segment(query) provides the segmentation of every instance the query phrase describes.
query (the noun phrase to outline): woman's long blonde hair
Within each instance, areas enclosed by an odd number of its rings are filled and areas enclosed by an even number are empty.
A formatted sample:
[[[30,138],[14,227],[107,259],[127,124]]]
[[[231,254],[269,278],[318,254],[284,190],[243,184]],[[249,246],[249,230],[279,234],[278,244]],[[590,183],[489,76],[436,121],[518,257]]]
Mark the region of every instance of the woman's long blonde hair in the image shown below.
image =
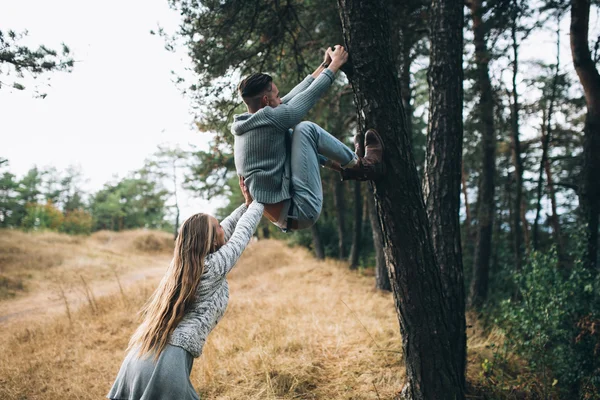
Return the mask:
[[[204,260],[206,255],[215,250],[217,231],[208,214],[199,213],[188,218],[182,225],[175,243],[174,256],[166,273],[155,292],[141,311],[145,318],[130,340],[128,350],[139,346],[138,356],[153,352],[156,360],[167,344],[169,337],[193,302],[204,268]]]

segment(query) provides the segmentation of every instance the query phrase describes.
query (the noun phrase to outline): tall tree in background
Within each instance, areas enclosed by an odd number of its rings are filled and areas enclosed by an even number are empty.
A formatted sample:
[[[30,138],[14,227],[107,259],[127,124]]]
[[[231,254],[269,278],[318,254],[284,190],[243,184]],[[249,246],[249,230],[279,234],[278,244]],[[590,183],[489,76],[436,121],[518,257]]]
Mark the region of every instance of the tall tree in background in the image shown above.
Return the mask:
[[[429,126],[424,184],[424,193],[434,250],[441,273],[448,312],[447,318],[450,341],[460,385],[464,394],[466,363],[466,330],[464,280],[459,216],[460,200],[463,129],[463,71],[462,67],[463,53],[463,5],[453,0],[433,0],[430,16],[430,61],[428,77],[429,81]]]
[[[417,46],[419,42],[427,33],[427,11],[430,2],[423,0],[408,0],[399,2],[388,2],[391,18],[391,33],[393,46],[395,47],[394,52],[397,56],[396,62],[400,72],[399,79],[401,88],[402,100],[406,118],[407,129],[412,140],[416,133],[413,127],[413,90],[411,70],[413,63],[418,56],[424,55],[424,49]]]
[[[333,195],[334,199],[334,205],[336,210],[337,220],[338,244],[338,257],[343,260],[346,256],[345,247],[345,239],[346,233],[345,224],[346,226],[345,217],[345,213],[346,209],[345,204],[344,182],[340,180],[336,175],[334,178],[334,191]]]
[[[352,234],[352,243],[349,260],[350,264],[350,269],[354,269],[358,268],[360,251],[362,246],[362,223],[363,217],[362,186],[360,181],[356,181],[353,183],[354,205],[353,219],[354,227]]]
[[[317,224],[312,225],[311,230],[313,240],[312,243],[313,248],[315,255],[316,259],[322,260],[325,258],[325,254],[318,226],[318,222]]]
[[[94,217],[95,230],[104,229],[120,231],[126,229],[144,228],[153,229],[162,229],[170,225],[164,220],[165,214],[165,203],[169,192],[162,188],[160,184],[149,178],[146,171],[142,169],[115,183],[108,183],[90,199],[90,208]]]
[[[487,297],[491,251],[491,242],[492,238],[495,203],[494,197],[495,187],[494,181],[496,172],[496,136],[494,126],[494,107],[493,94],[489,71],[490,54],[487,48],[486,37],[486,27],[483,20],[483,0],[471,0],[466,4],[470,7],[473,28],[477,74],[476,83],[480,97],[478,106],[481,123],[481,146],[482,168],[480,177],[477,206],[477,229],[472,280],[471,284],[469,302],[471,306],[477,307],[481,305]]]
[[[512,86],[510,95],[512,100],[510,113],[511,117],[511,145],[512,157],[515,170],[514,175],[515,192],[514,203],[512,211],[513,249],[515,260],[515,268],[520,271],[523,257],[523,230],[521,225],[523,205],[523,167],[522,154],[520,140],[520,125],[519,116],[520,108],[517,84],[517,78],[519,70],[518,57],[519,42],[517,36],[520,10],[519,5],[517,0],[512,0],[510,29],[511,37],[512,59]]]
[[[25,176],[19,180],[18,185],[16,190],[17,194],[17,206],[14,211],[14,215],[13,219],[16,226],[20,226],[26,215],[26,205],[30,203],[36,203],[41,202],[43,172],[38,167],[34,167],[29,170]]]
[[[83,173],[78,167],[70,166],[64,173],[60,181],[61,195],[59,203],[64,213],[68,213],[85,207],[84,200],[84,194],[82,188],[82,186],[85,180]]]
[[[590,0],[571,0],[570,44],[573,62],[576,72],[583,87],[587,108],[587,114],[585,119],[583,151],[583,168],[579,198],[584,220],[587,225],[587,255],[586,266],[592,270],[597,269],[598,236],[600,209],[600,180],[597,175],[600,170],[600,76],[596,67],[599,60],[593,60],[588,43],[588,38],[590,7]]]
[[[542,207],[542,193],[544,185],[544,175],[546,175],[548,194],[550,198],[552,211],[551,219],[558,257],[563,265],[567,258],[557,210],[556,191],[552,174],[549,153],[554,132],[555,114],[556,103],[560,95],[565,95],[564,89],[561,91],[559,86],[566,86],[565,77],[560,74],[560,22],[562,17],[562,13],[558,11],[557,18],[556,45],[556,60],[550,72],[552,73],[552,79],[546,79],[543,91],[543,97],[539,103],[543,107],[542,112],[541,137],[541,147],[542,153],[539,165],[537,186],[536,191],[536,211],[532,228],[533,246],[534,250],[539,250],[541,245],[539,223]]]
[[[450,339],[452,320],[446,302],[439,268],[433,248],[421,187],[411,149],[411,141],[406,128],[397,71],[392,53],[389,31],[389,15],[383,1],[338,0],[345,40],[353,67],[349,77],[352,84],[359,113],[359,130],[369,127],[379,130],[385,145],[385,164],[388,171],[382,179],[374,183],[376,203],[384,237],[386,257],[391,271],[391,280],[403,343],[403,352],[407,369],[407,384],[403,390],[408,399],[464,399],[464,386],[461,382],[462,373],[456,368],[459,363]]]
[[[368,190],[366,197],[367,209],[369,216],[370,225],[372,230],[375,254],[375,261],[376,263],[375,268],[376,288],[380,290],[388,291],[392,290],[383,247],[384,240],[383,239],[383,233],[380,226],[376,207],[372,191]]]
[[[0,177],[0,227],[8,227],[17,225],[15,216],[15,212],[18,207],[17,193],[18,183],[16,179],[16,176],[8,171],[2,171],[2,175]],[[8,166],[8,160],[0,157],[0,168],[3,169]]]
[[[178,179],[184,166],[185,161],[190,154],[178,147],[171,148],[160,146],[158,150],[151,159],[146,162],[145,170],[160,179],[165,179],[169,181],[169,186],[173,189],[169,191],[173,198],[173,208],[175,209],[174,234],[174,239],[177,239],[180,222],[180,210],[178,198]]]

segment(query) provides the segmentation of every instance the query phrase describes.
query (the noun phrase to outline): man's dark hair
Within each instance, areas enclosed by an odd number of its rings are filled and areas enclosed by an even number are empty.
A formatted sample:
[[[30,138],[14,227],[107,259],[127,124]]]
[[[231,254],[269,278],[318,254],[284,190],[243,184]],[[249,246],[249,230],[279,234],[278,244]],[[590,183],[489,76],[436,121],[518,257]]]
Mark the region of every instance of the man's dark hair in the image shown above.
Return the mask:
[[[262,93],[266,90],[267,91],[271,90],[271,85],[273,80],[271,76],[261,73],[254,73],[241,81],[238,86],[238,90],[244,100],[254,97]]]

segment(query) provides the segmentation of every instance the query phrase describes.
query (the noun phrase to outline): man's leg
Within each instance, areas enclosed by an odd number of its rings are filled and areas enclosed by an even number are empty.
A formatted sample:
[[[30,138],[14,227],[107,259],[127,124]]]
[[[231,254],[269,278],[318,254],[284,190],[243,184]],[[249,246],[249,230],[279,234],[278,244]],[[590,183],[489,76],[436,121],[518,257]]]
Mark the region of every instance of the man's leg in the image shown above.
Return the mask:
[[[312,122],[301,122],[295,127],[292,135],[291,154],[291,169],[293,189],[293,206],[291,211],[292,215],[298,222],[298,229],[308,228],[316,222],[321,212],[323,199],[321,178],[319,166],[324,160],[322,156],[346,166],[356,162],[357,157],[351,149],[320,127]]]

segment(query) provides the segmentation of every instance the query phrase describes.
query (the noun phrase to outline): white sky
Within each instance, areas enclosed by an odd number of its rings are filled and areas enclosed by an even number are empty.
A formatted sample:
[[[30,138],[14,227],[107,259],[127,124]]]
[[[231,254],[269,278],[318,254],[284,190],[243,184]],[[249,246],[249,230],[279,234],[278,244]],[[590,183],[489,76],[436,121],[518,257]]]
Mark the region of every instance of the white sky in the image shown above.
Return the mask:
[[[176,31],[179,15],[169,8],[166,0],[89,1],[75,0],[40,0],[16,1],[0,0],[0,25],[3,30],[30,31],[25,44],[35,46],[42,44],[60,50],[62,41],[71,48],[73,58],[77,61],[72,73],[49,73],[51,87],[40,89],[49,95],[44,99],[34,98],[31,84],[23,91],[0,88],[0,156],[9,159],[9,170],[20,177],[35,164],[41,167],[52,166],[62,171],[70,165],[79,165],[89,181],[86,190],[95,192],[116,175],[123,177],[129,172],[142,167],[144,159],[156,151],[159,144],[171,144],[185,147],[190,143],[204,147],[210,138],[208,134],[199,133],[192,124],[189,101],[183,97],[172,81],[171,70],[181,72],[190,65],[183,48],[177,55],[164,50],[164,39],[149,33],[160,25],[170,32]],[[187,195],[183,199],[182,219],[198,211],[213,212],[223,202],[206,202]]]

